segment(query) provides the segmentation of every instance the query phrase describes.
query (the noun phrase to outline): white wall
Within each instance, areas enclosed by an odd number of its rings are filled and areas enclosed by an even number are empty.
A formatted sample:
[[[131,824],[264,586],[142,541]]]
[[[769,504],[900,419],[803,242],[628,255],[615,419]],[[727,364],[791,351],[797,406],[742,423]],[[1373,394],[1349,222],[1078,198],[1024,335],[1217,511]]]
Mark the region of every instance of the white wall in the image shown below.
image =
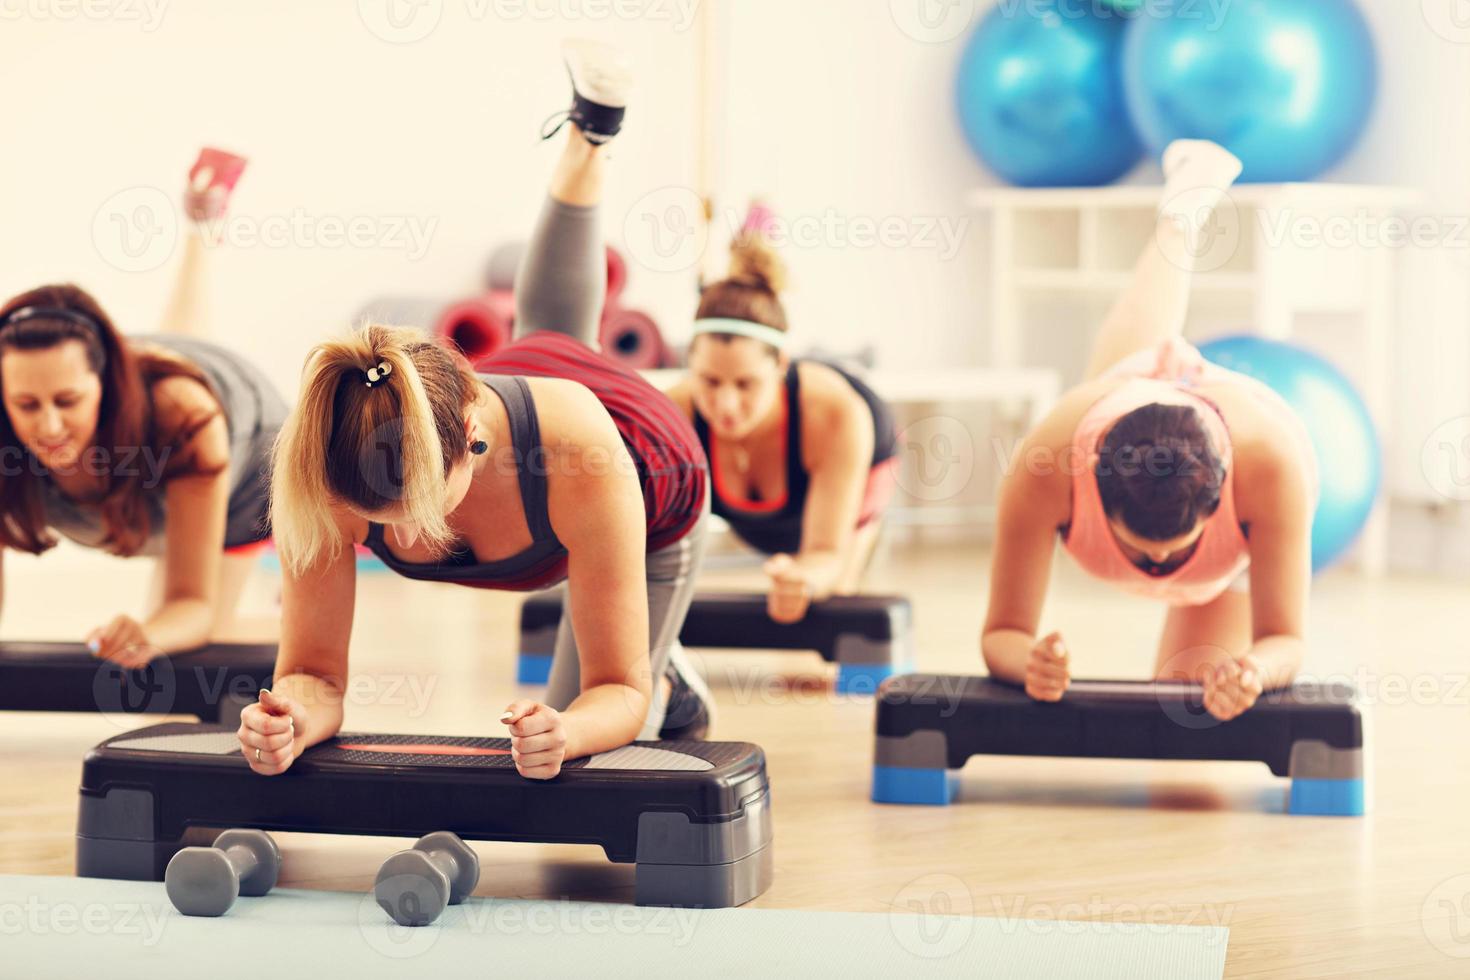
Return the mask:
[[[528,233],[556,154],[536,141],[541,122],[570,99],[557,48],[563,34],[582,32],[614,39],[634,50],[641,78],[639,100],[617,151],[607,206],[609,233],[620,234],[622,218],[650,187],[687,183],[694,148],[685,135],[694,115],[694,32],[667,18],[554,21],[496,16],[517,4],[485,0],[428,0],[443,13],[437,29],[417,43],[389,44],[370,31],[357,10],[381,8],[385,0],[323,3],[172,0],[154,31],[130,21],[13,17],[22,4],[66,3],[70,0],[4,0],[0,25],[0,90],[6,147],[0,162],[0,291],[8,295],[44,281],[71,280],[95,292],[126,332],[147,332],[157,324],[178,258],[137,273],[117,267],[118,233],[92,234],[99,208],[128,210],[136,201],[175,200],[198,146],[211,141],[252,158],[232,209],[236,229],[304,217],[314,222],[365,217],[374,222],[371,247],[334,247],[317,232],[295,233],[283,248],[257,244],[211,251],[219,330],[263,364],[293,394],[303,354],[313,341],[343,327],[360,304],[384,292],[456,296],[474,290],[491,246]],[[629,302],[688,313],[692,286],[687,277],[634,273]],[[426,251],[416,257],[392,240],[395,218],[434,228]],[[116,0],[121,13],[135,0]]]
[[[473,290],[491,245],[525,234],[555,154],[535,141],[537,126],[566,98],[556,41],[569,32],[610,37],[633,49],[642,83],[610,179],[606,229],[634,261],[628,302],[652,311],[675,339],[686,337],[694,301],[694,256],[666,254],[647,239],[653,226],[677,239],[687,202],[703,189],[697,166],[698,123],[712,131],[718,232],[752,195],[768,195],[790,227],[815,235],[786,249],[794,278],[788,306],[803,340],[833,350],[875,345],[885,366],[907,368],[981,362],[985,348],[984,226],[962,203],[966,190],[995,182],[964,146],[953,113],[953,74],[966,34],[990,0],[425,0],[219,3],[201,0],[87,0],[111,20],[61,19],[79,0],[0,0],[0,89],[6,147],[0,163],[0,293],[55,279],[72,279],[95,291],[128,331],[150,330],[163,304],[174,262],[136,273],[117,267],[117,233],[93,235],[97,214],[139,200],[138,185],[172,199],[198,144],[213,141],[253,157],[233,212],[242,221],[368,217],[385,234],[395,217],[433,226],[425,254],[412,258],[400,247],[331,248],[300,234],[286,247],[238,246],[213,253],[219,327],[292,390],[303,352],[370,298],[389,292],[451,296]],[[1364,142],[1328,179],[1420,186],[1430,215],[1470,214],[1470,134],[1463,95],[1470,90],[1470,32],[1420,14],[1437,4],[1362,0],[1382,52],[1382,95]],[[1470,409],[1470,249],[1447,247],[1430,256],[1406,256],[1398,429],[1390,440],[1399,491],[1423,485],[1416,458],[1430,431]],[[389,43],[373,33],[391,2],[399,13],[439,18],[437,28],[415,43]],[[700,107],[698,9],[714,21],[713,100]],[[1033,339],[1032,358],[1062,363],[1075,330]],[[165,3],[154,30],[126,15]],[[884,226],[898,238],[887,245],[862,238]],[[957,19],[926,29],[914,15],[926,14]],[[1156,182],[1157,169],[1146,163],[1129,180]],[[1057,310],[1056,316],[1095,317],[1096,310]]]

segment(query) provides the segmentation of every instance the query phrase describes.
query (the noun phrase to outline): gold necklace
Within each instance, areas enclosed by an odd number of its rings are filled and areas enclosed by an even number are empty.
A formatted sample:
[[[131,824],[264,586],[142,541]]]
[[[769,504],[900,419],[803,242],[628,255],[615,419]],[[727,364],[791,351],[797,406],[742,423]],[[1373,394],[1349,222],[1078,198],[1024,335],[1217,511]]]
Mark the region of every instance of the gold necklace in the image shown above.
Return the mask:
[[[737,471],[744,474],[749,470],[751,459],[751,455],[748,449],[741,446],[731,446],[731,449]]]

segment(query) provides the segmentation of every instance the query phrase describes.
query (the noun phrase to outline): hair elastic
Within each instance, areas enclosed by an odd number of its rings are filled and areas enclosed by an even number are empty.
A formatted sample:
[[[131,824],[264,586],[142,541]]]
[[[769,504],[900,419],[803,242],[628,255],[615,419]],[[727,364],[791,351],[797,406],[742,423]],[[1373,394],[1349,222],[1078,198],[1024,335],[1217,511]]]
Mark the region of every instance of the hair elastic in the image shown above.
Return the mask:
[[[385,361],[379,363],[376,367],[370,368],[365,371],[366,381],[366,386],[370,388],[375,384],[387,378],[392,372],[392,365]]]
[[[780,351],[785,351],[790,337],[786,332],[754,321],[730,318],[704,318],[694,321],[694,335],[721,334],[740,336],[766,343]]]

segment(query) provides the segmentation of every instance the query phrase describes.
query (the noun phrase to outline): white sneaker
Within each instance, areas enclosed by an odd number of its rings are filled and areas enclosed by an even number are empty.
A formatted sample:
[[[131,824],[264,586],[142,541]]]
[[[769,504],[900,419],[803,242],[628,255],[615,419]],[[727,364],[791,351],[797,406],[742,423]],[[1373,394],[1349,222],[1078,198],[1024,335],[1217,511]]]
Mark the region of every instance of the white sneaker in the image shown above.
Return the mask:
[[[630,59],[624,50],[611,44],[581,39],[564,41],[563,56],[573,87],[573,104],[571,108],[552,117],[543,132],[543,140],[552,137],[569,121],[575,124],[589,142],[600,145],[611,140],[620,130],[633,85],[633,76]]]
[[[1166,182],[1160,207],[1161,216],[1173,219],[1193,238],[1198,236],[1201,228],[1208,223],[1214,211],[1241,173],[1243,166],[1241,160],[1219,145],[1207,140],[1176,140],[1166,148],[1162,160]]]
[[[612,44],[584,39],[569,39],[563,43],[563,55],[576,94],[597,105],[612,108],[626,108],[633,84],[631,60],[626,51]]]

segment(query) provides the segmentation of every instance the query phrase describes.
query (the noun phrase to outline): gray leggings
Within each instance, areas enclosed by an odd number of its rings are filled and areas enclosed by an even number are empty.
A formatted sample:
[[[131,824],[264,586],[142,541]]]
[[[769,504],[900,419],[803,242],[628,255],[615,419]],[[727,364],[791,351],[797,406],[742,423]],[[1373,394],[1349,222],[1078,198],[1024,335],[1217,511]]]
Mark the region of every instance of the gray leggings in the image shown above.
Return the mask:
[[[566,205],[547,197],[516,278],[516,338],[544,329],[566,334],[595,347],[606,292],[605,259],[598,208]],[[638,739],[656,740],[665,715],[665,700],[660,682],[672,658],[678,659],[677,641],[694,595],[694,579],[703,559],[710,502],[707,494],[704,512],[689,533],[675,543],[647,555],[645,570],[649,611],[649,633],[653,704]],[[562,711],[581,694],[580,666],[568,597],[564,599],[545,704]]]

